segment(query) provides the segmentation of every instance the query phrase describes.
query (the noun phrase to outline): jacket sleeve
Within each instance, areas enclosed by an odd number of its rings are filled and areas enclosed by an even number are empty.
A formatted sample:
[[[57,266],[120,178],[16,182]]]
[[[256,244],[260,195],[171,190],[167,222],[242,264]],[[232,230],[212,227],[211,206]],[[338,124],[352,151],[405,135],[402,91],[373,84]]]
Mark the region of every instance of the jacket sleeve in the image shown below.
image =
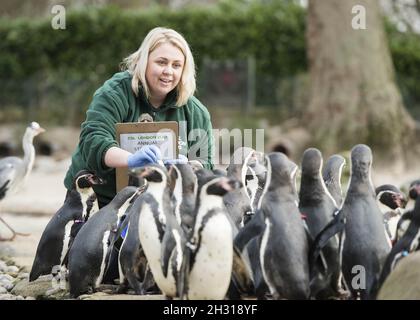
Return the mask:
[[[81,128],[79,143],[79,147],[83,160],[90,170],[94,170],[100,175],[104,174],[114,169],[105,165],[104,158],[106,151],[113,146],[119,146],[116,137],[115,124],[119,122],[123,122],[124,116],[128,108],[127,100],[116,92],[101,91],[95,94],[91,104],[86,114],[86,119]]]
[[[196,122],[191,130],[188,135],[188,146],[189,144],[188,156],[189,160],[197,160],[201,162],[206,169],[212,170],[214,167],[214,141],[213,132],[210,114],[205,107],[198,103],[199,108],[195,110],[199,110],[199,114],[194,117]]]

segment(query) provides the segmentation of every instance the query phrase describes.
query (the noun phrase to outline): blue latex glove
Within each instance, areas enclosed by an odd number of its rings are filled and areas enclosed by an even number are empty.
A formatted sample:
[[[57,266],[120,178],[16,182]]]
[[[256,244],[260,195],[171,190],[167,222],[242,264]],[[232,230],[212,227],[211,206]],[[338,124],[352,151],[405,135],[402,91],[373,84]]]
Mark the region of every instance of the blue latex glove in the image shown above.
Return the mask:
[[[146,145],[136,152],[128,157],[128,167],[131,168],[140,167],[149,164],[157,163],[161,158],[161,153],[159,148],[154,145]]]
[[[188,158],[185,156],[181,154],[180,154],[178,158],[179,159],[171,159],[165,160],[163,161],[165,165],[176,164],[184,164],[188,163]]]

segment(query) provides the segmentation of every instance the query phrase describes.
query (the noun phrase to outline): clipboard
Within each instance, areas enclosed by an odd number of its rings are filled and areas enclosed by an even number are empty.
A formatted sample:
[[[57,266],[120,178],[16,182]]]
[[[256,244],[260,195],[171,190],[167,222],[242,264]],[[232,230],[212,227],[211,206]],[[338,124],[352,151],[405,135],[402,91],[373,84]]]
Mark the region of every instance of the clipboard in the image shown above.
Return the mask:
[[[174,121],[164,121],[160,122],[147,122],[125,123],[116,123],[116,138],[120,148],[133,153],[140,149],[146,145],[154,145],[158,146],[162,154],[162,160],[174,159],[178,158],[178,143],[179,129],[178,122]],[[116,168],[116,191],[118,192],[126,186],[128,185],[128,168]]]

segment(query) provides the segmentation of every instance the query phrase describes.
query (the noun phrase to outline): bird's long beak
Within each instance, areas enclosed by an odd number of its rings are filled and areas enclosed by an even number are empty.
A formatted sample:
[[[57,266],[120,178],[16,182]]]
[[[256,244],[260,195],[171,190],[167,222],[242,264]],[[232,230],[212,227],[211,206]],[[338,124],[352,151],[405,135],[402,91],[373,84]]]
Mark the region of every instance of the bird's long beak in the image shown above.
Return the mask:
[[[37,135],[38,134],[42,133],[46,131],[44,128],[40,127],[36,130]]]

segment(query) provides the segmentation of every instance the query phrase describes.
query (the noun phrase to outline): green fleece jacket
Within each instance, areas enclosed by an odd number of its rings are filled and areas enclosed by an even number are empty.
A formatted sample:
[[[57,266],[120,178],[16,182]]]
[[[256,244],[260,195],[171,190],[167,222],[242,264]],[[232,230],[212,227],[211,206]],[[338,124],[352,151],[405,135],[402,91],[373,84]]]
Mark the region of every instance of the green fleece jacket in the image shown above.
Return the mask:
[[[177,121],[179,125],[179,154],[188,155],[191,161],[191,151],[199,149],[206,150],[204,155],[199,154],[197,159],[208,169],[213,169],[213,150],[214,146],[211,119],[208,111],[197,98],[193,97],[188,100],[187,104],[181,107],[175,107],[176,93],[170,92],[160,108],[154,108],[146,98],[142,89],[140,87],[138,98],[133,92],[131,86],[131,75],[126,71],[117,73],[95,92],[93,99],[86,113],[86,120],[82,123],[79,143],[72,157],[72,162],[64,181],[65,187],[70,190],[77,172],[84,169],[93,170],[102,178],[106,180],[106,184],[94,188],[101,206],[106,204],[116,195],[116,186],[115,169],[105,165],[104,158],[106,151],[113,146],[117,146],[115,123],[137,122],[141,114],[148,113],[153,117],[154,121]]]

